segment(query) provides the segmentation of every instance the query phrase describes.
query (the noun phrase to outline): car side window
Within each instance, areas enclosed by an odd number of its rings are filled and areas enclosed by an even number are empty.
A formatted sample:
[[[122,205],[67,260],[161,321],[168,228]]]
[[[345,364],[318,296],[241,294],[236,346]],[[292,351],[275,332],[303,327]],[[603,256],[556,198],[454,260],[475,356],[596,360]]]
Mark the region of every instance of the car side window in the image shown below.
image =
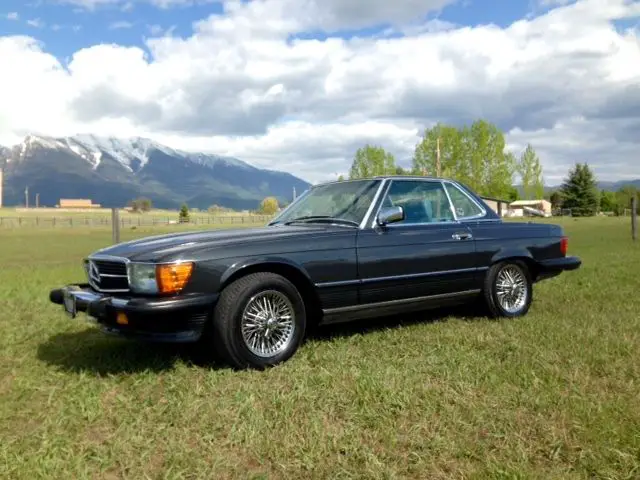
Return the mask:
[[[404,220],[396,223],[405,224],[437,223],[454,221],[450,205],[442,183],[433,181],[393,180],[382,204],[383,206],[402,206],[405,214]]]
[[[483,210],[455,185],[448,183],[446,187],[458,219],[471,218],[483,215]]]

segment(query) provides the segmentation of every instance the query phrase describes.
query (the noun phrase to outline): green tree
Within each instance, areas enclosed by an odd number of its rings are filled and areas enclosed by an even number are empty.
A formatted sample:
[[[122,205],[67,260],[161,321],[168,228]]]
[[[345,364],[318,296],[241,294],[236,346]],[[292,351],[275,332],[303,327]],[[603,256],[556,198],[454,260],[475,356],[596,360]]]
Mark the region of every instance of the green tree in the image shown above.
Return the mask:
[[[516,170],[517,162],[513,154],[505,152],[505,140],[503,132],[494,125],[484,120],[478,120],[469,126],[458,128],[440,123],[424,131],[422,140],[416,145],[412,165],[412,174],[438,175],[437,166],[437,158],[438,146],[440,153],[440,176],[458,180],[481,194],[503,198],[513,197],[513,176]]]
[[[258,212],[264,215],[272,215],[276,213],[279,209],[279,205],[278,201],[275,197],[271,196],[272,197],[267,197],[263,199],[259,207]]]
[[[631,200],[633,195],[637,195],[640,193],[636,187],[632,185],[627,185],[620,188],[616,193],[616,197],[618,208],[618,214],[622,214],[624,211],[624,209],[631,209]]]
[[[383,175],[393,175],[396,171],[395,157],[383,148],[378,146],[365,145],[357,150],[353,160],[349,175],[351,179],[362,178],[366,178]]]
[[[615,192],[607,191],[602,190],[600,196],[600,210],[603,212],[612,212],[618,215],[619,211],[618,204],[618,200],[617,196]]]
[[[517,171],[521,177],[522,186],[524,199],[539,199],[544,198],[544,185],[542,173],[542,167],[539,159],[535,151],[532,146],[528,144],[520,158],[518,165]]]
[[[569,172],[568,176],[561,188],[561,192],[563,200],[562,208],[572,209],[572,216],[592,216],[596,214],[599,202],[597,185],[595,177],[588,164],[577,163]]]
[[[152,203],[150,199],[142,197],[129,201],[129,206],[133,212],[137,213],[142,212],[146,212],[150,211],[152,207]]]
[[[415,146],[412,168],[414,174],[460,179],[463,183],[468,176],[464,162],[465,158],[463,154],[461,140],[461,133],[456,127],[439,123],[433,127],[424,131],[422,140]],[[438,143],[440,150],[440,172],[438,172],[437,165],[437,157]]]
[[[553,208],[561,208],[562,206],[563,201],[562,194],[560,190],[554,190],[550,195],[549,200],[551,203]]]
[[[186,203],[183,203],[179,211],[179,221],[180,223],[189,222],[189,209]]]
[[[516,160],[513,154],[504,152],[506,143],[503,132],[494,125],[484,120],[478,120],[472,124],[466,135],[468,139],[464,142],[466,149],[470,150],[470,170],[471,178],[469,185],[481,194],[501,198],[507,197],[513,185],[513,178],[516,168]]]

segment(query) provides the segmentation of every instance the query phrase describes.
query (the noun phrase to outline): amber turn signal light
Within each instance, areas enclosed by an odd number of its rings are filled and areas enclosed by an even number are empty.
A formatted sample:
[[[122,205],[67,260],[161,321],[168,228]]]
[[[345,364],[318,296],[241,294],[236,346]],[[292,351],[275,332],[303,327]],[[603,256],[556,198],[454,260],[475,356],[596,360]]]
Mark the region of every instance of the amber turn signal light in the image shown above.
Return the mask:
[[[186,263],[166,264],[161,264],[156,267],[156,276],[159,294],[172,294],[180,292],[185,287],[191,276],[193,268],[193,262],[184,262]]]

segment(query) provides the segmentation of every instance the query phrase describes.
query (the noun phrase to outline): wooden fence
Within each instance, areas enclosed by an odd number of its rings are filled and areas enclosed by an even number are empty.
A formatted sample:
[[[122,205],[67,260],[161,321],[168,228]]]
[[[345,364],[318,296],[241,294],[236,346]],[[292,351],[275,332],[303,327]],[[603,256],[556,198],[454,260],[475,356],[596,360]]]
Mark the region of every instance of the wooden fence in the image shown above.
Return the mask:
[[[48,227],[108,227],[112,225],[112,216],[84,216],[80,215],[54,216],[44,215],[46,216],[10,216],[0,217],[0,228],[39,227],[43,228]],[[234,225],[254,225],[265,224],[273,217],[269,215],[236,215],[226,216],[190,215],[187,225],[223,225],[227,226]],[[140,216],[120,216],[118,224],[123,228],[138,226],[157,226],[179,224],[177,215],[170,217],[138,215]]]

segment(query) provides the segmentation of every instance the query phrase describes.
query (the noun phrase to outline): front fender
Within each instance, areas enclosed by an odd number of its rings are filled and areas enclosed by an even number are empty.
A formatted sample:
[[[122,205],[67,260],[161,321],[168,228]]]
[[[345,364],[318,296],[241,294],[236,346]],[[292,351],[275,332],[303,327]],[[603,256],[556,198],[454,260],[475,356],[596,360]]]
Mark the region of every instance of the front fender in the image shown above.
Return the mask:
[[[298,264],[290,259],[278,256],[266,256],[264,257],[258,257],[247,259],[241,259],[230,265],[220,278],[220,287],[225,285],[233,278],[245,271],[253,271],[258,269],[295,270],[300,274],[311,284],[311,278],[308,272],[302,265]]]

